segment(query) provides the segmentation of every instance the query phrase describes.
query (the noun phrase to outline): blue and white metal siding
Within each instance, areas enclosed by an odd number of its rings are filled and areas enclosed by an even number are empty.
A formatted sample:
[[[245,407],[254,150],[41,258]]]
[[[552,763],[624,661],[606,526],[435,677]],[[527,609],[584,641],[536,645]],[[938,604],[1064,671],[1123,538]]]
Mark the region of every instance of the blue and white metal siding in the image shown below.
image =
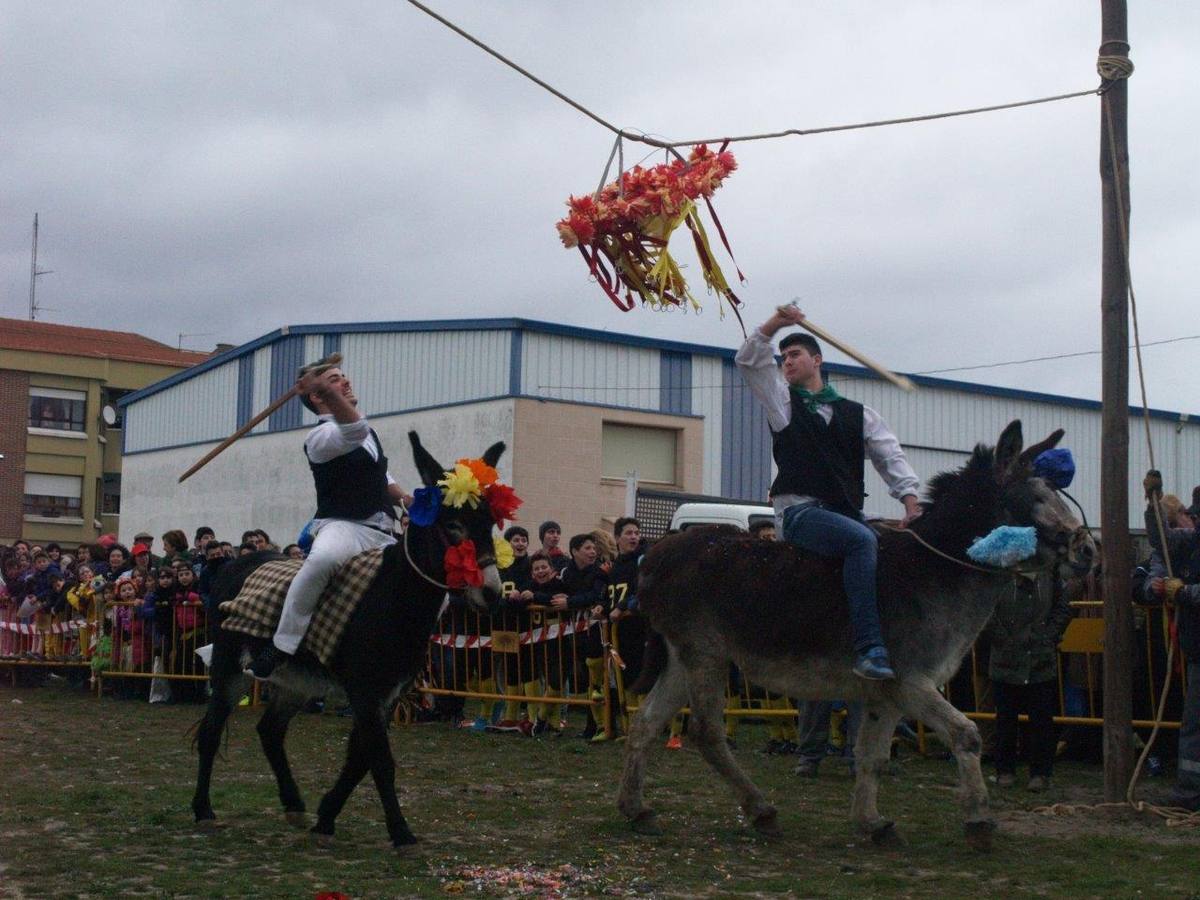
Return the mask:
[[[521,345],[521,393],[526,395],[646,410],[660,410],[663,360],[657,350],[525,331]]]
[[[721,495],[723,430],[722,426],[723,366],[721,357],[693,354],[691,370],[691,414],[703,416],[703,433],[704,447],[702,493],[714,496]]]
[[[306,335],[304,345],[303,364],[314,362],[337,350],[340,345],[340,335],[321,335]],[[315,425],[317,421],[317,416],[299,403],[301,412],[301,424],[308,426]],[[338,338],[339,340],[331,342],[329,338]],[[328,346],[333,343],[332,349]]]
[[[274,398],[271,394],[271,371],[272,347],[268,345],[259,349],[254,352],[252,397],[252,415],[266,408]],[[264,420],[252,430],[251,434],[258,434],[267,433],[270,429],[270,420]]]
[[[511,333],[503,330],[490,331],[399,332],[349,333],[342,336],[343,366],[353,382],[363,410],[368,415],[507,395],[509,386]]]
[[[751,393],[731,359],[722,359],[722,389],[721,496],[760,502],[766,501],[771,475],[771,439],[764,409]]]
[[[220,440],[237,429],[237,389],[239,364],[232,361],[128,406],[126,413],[126,432],[124,436],[124,452],[135,452],[175,444]]]

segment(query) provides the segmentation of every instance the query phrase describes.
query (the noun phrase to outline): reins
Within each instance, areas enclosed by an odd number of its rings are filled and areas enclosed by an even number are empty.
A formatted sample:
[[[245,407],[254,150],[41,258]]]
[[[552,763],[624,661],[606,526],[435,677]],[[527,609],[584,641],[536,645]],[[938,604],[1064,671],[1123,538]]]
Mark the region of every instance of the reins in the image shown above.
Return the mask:
[[[411,517],[405,504],[401,501],[400,506],[404,514],[409,516],[409,525],[403,530],[403,547],[407,561],[414,571],[430,584],[442,590],[449,591],[451,590],[450,586],[437,581],[421,570],[412,557],[409,545],[409,533],[413,526]]]
[[[956,558],[932,545],[910,528],[901,528],[882,522],[875,522],[875,526],[897,533],[907,534],[931,552],[944,559],[965,568],[982,573],[992,575],[1003,575],[1015,578],[1023,575],[1041,572],[1049,569],[1049,563],[1030,568],[987,567]]]

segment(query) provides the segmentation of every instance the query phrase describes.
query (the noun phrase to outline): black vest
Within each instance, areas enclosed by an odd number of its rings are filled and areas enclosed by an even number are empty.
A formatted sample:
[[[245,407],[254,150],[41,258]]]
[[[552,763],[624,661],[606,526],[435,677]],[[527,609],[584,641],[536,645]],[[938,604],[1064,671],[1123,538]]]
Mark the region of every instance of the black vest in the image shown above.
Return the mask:
[[[843,398],[832,403],[832,417],[828,426],[818,412],[809,412],[803,400],[793,395],[789,425],[780,431],[772,432],[773,456],[779,471],[770,489],[771,495],[793,494],[814,497],[833,510],[853,516],[862,511],[865,495],[864,468],[864,414],[862,405]]]
[[[378,460],[373,460],[367,450],[362,446],[324,463],[309,462],[314,478],[317,497],[317,510],[314,518],[328,518],[352,520],[365,520],[382,511],[394,519],[393,502],[387,490],[387,461],[376,433],[371,428],[370,435],[378,453]]]

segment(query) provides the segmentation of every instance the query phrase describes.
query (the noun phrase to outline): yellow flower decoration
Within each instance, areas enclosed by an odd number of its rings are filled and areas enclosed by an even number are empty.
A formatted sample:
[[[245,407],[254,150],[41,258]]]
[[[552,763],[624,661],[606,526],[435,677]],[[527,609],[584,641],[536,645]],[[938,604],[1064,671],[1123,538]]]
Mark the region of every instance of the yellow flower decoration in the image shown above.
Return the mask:
[[[485,489],[492,484],[497,482],[499,477],[496,469],[478,458],[470,459],[465,458],[457,460],[457,466],[465,466],[475,475],[480,487]]]
[[[458,463],[453,471],[446,472],[446,477],[438,482],[444,493],[443,504],[456,508],[460,508],[467,504],[472,508],[477,507],[482,491],[479,481],[468,466]]]
[[[508,568],[514,564],[515,556],[512,546],[506,539],[501,536],[493,536],[494,550],[494,554],[498,569],[503,570]]]

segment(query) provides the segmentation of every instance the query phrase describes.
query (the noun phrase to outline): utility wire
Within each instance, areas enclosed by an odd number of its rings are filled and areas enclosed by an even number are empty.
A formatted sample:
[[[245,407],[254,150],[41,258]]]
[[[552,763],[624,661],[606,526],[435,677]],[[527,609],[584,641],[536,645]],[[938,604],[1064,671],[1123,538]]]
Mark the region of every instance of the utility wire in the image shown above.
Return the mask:
[[[1103,351],[1091,350],[1004,361],[968,366],[946,368],[906,373],[912,375],[931,375],[951,372],[995,368],[1014,365],[1098,355]],[[595,385],[555,385],[539,384],[538,389],[577,390],[637,391],[661,391],[664,386],[645,386],[641,385],[621,386]],[[1200,340],[1200,334],[1140,343],[1142,348],[1196,340]],[[741,384],[729,385],[722,384],[681,386],[676,388],[667,387],[666,390],[729,389],[741,389]],[[1130,345],[1129,349],[1135,349],[1137,345]]]
[[[854,130],[912,123],[998,111],[1100,94],[1104,91],[1104,84],[1096,88],[1034,99],[952,111],[865,122],[803,129],[795,128],[780,131],[736,136],[724,136],[674,141],[663,141],[638,131],[618,127],[494,49],[467,31],[416,0],[406,0],[412,5],[603,127],[621,138],[672,151],[676,148],[701,144],[735,143]]]

